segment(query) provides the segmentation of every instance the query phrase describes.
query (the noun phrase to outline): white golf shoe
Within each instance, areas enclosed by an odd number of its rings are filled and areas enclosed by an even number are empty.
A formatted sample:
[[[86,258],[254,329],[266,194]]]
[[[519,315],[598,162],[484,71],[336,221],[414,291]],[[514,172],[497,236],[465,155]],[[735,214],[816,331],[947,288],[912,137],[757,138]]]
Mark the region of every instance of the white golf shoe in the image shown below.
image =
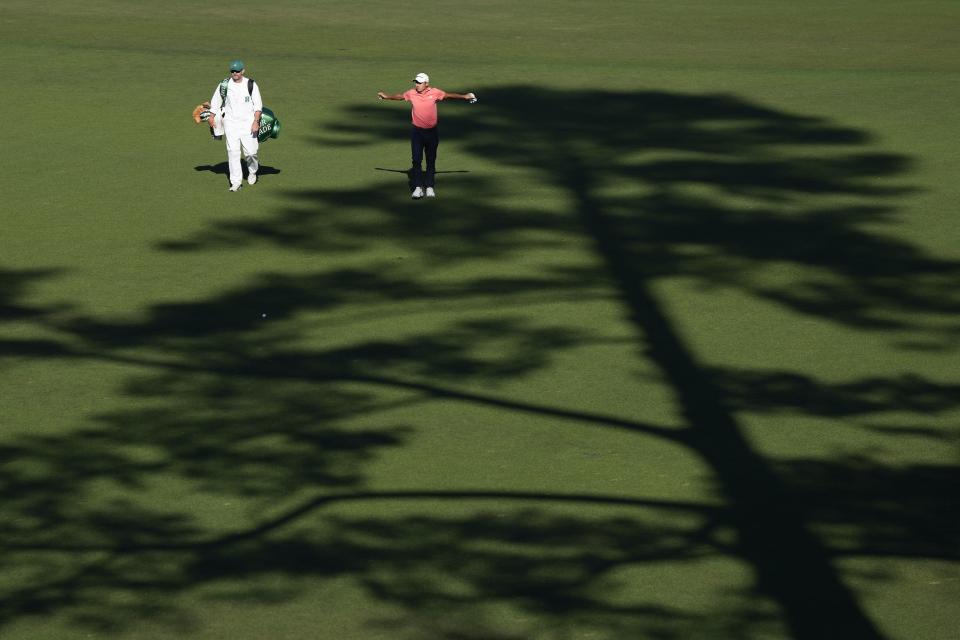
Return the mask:
[[[240,184],[235,184],[237,185],[231,185],[229,189],[230,192],[236,192],[240,190],[241,186]]]
[[[423,189],[420,187],[416,187],[413,191],[411,195],[412,199],[419,199],[423,197]]]
[[[436,195],[435,191],[433,187],[427,187],[425,193],[426,197],[435,197]]]
[[[257,174],[255,173],[250,173],[247,180],[249,185],[253,185],[257,182],[258,178]]]

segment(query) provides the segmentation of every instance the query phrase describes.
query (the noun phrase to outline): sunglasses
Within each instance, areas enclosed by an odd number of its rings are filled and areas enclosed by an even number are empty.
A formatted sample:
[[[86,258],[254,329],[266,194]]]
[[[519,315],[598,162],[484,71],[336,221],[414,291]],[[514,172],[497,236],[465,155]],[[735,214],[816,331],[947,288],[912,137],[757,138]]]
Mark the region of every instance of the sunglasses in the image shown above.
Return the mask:
[[[242,70],[231,70],[231,73],[241,73],[244,71]]]

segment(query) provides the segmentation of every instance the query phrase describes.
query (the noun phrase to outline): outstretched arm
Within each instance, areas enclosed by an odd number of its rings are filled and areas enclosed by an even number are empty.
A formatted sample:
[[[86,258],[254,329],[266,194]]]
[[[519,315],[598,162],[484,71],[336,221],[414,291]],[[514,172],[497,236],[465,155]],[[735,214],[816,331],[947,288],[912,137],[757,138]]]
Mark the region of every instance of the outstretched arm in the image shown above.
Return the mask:
[[[445,99],[459,99],[471,101],[475,101],[476,97],[474,93],[470,92],[465,94],[454,93],[450,92],[446,92]]]
[[[395,94],[387,94],[381,90],[377,95],[379,99],[384,100],[403,100],[403,93]]]

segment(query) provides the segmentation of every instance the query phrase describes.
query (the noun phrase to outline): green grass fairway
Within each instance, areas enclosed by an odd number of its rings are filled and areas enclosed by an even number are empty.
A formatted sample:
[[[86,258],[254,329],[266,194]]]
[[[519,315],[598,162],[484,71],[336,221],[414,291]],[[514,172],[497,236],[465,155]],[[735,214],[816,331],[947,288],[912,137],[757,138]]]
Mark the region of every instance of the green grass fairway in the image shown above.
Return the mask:
[[[0,637],[4,640],[954,640],[960,627],[960,151],[960,1],[687,0],[339,2],[292,0],[205,5],[194,2],[2,0],[0,37],[6,130],[0,161]],[[189,117],[240,57],[283,124],[281,137],[262,144],[259,183],[228,194],[225,148]],[[402,92],[420,70],[448,92],[477,92],[479,103],[441,102],[437,199],[409,198],[409,106],[375,99],[378,91]]]

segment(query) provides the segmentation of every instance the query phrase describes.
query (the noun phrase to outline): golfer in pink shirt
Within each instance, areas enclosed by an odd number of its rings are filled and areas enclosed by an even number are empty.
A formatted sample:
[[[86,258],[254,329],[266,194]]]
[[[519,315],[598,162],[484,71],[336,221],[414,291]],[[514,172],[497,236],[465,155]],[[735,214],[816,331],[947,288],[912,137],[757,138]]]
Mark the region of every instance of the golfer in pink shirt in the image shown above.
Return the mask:
[[[412,199],[420,199],[425,195],[430,198],[435,196],[434,182],[436,157],[439,140],[437,125],[438,119],[437,102],[446,99],[458,99],[476,102],[475,93],[462,94],[447,92],[429,85],[429,76],[425,73],[418,73],[414,79],[414,88],[402,93],[389,95],[381,91],[377,93],[380,100],[405,100],[412,104],[412,125],[411,142],[412,158],[411,181],[413,188]],[[421,169],[424,153],[426,157],[426,173]]]

